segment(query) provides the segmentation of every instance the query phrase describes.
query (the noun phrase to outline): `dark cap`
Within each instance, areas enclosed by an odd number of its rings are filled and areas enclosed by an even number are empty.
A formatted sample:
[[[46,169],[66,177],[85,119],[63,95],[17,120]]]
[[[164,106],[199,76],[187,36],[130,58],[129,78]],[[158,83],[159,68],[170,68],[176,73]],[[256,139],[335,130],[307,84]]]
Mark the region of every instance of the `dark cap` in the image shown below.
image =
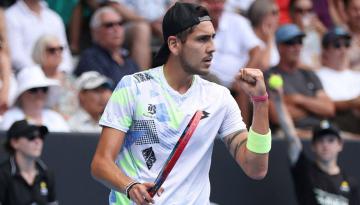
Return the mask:
[[[326,47],[330,44],[336,40],[340,38],[351,39],[351,35],[345,30],[341,27],[337,26],[328,31],[328,32],[323,35],[322,42],[322,46],[324,47]]]
[[[313,143],[320,139],[324,137],[335,137],[341,140],[341,137],[338,128],[328,122],[329,121],[323,120],[325,121],[321,121],[319,126],[316,126],[313,130],[313,134],[312,141]]]
[[[41,126],[30,124],[29,124],[27,120],[23,119],[25,120],[20,120],[13,123],[7,132],[7,139],[5,143],[5,147],[8,151],[12,151],[13,149],[10,144],[10,141],[12,138],[17,139],[21,137],[30,138],[34,136],[40,136],[43,138],[49,132],[47,127],[45,126]]]
[[[198,24],[203,21],[211,21],[211,19],[206,8],[196,4],[176,2],[166,13],[164,16],[162,25],[164,42],[160,49],[156,55],[154,61],[154,67],[162,65],[166,62],[169,55],[170,51],[167,44],[167,40],[169,36],[175,35],[193,26]]]

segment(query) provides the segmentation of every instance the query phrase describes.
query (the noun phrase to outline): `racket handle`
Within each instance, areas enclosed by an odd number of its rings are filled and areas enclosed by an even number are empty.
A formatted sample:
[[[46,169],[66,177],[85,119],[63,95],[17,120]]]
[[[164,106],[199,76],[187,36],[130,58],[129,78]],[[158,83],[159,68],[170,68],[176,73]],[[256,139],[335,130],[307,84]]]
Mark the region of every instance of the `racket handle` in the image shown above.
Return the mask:
[[[157,191],[155,186],[152,187],[147,190],[149,194],[152,198],[154,197]]]

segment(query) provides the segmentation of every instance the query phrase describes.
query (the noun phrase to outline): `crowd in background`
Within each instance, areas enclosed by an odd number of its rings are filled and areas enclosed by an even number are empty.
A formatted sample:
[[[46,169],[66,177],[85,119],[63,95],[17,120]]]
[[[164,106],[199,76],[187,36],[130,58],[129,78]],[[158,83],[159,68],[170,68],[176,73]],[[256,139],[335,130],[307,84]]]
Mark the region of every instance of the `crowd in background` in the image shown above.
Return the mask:
[[[25,118],[39,125],[46,125],[50,131],[69,132],[100,132],[98,121],[114,87],[123,76],[151,68],[153,58],[163,41],[161,24],[163,15],[176,0],[72,0],[68,1],[40,0],[7,0],[2,2],[0,13],[0,130],[7,130],[13,122]],[[301,137],[309,136],[308,131],[325,119],[331,120],[345,132],[348,138],[360,138],[360,0],[199,0],[181,0],[186,2],[203,4],[208,10],[216,30],[214,42],[216,47],[209,75],[203,77],[209,80],[223,85],[230,89],[242,111],[243,118],[246,124],[250,125],[250,102],[233,78],[242,67],[260,68],[268,76],[272,73],[281,74],[284,80],[284,101]],[[281,136],[276,111],[270,103],[270,117],[274,132]]]

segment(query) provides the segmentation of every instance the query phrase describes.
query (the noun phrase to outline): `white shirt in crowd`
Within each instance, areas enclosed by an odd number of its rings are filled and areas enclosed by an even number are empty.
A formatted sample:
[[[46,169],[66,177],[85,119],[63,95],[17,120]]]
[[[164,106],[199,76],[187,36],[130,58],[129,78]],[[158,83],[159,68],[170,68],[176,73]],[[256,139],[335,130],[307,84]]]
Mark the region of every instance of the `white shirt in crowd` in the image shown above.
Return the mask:
[[[214,39],[216,51],[214,54],[212,64],[210,68],[210,72],[215,75],[220,79],[220,83],[226,87],[230,88],[236,74],[242,68],[246,65],[249,59],[249,51],[257,46],[260,46],[260,42],[253,31],[249,22],[246,18],[236,14],[228,12],[224,12],[220,18],[219,27],[216,32],[215,41]]]
[[[335,70],[327,67],[322,67],[320,70],[316,71],[316,73],[320,79],[325,91],[333,101],[337,101],[348,100],[353,99],[360,96],[360,72],[348,69],[340,71]]]
[[[61,115],[54,111],[48,109],[44,109],[42,112],[42,119],[43,123],[42,124],[46,126],[49,130],[51,132],[68,132],[70,131],[68,125]],[[3,116],[3,120],[0,124],[0,129],[3,130],[8,130],[12,124],[16,121],[21,120],[26,118],[25,114],[24,113],[21,109],[17,107],[14,107],[5,112]],[[31,121],[31,118],[27,120]]]
[[[27,5],[22,1],[18,1],[4,12],[6,21],[10,53],[11,58],[14,68],[18,70],[31,65],[35,65],[32,59],[32,54],[33,46],[40,36],[47,34],[51,34],[57,36],[61,43],[65,48],[63,54],[63,60],[59,67],[60,70],[70,73],[73,69],[70,51],[68,47],[64,25],[60,16],[46,6],[46,2],[40,1],[42,9],[39,16],[29,9]]]

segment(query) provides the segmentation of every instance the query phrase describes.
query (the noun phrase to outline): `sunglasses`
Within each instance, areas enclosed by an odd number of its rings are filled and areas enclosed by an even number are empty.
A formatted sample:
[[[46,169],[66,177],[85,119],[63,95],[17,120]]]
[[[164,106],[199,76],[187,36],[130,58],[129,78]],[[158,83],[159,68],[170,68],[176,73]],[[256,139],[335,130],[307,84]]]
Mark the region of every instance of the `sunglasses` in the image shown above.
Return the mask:
[[[48,91],[48,87],[39,87],[35,88],[32,88],[28,90],[30,92],[28,93],[34,94],[38,93],[40,91],[44,93],[47,93]]]
[[[102,26],[107,29],[112,28],[116,26],[121,26],[125,23],[122,21],[118,21],[114,22],[106,22],[102,23]]]
[[[334,48],[338,49],[342,47],[349,48],[351,44],[351,41],[349,39],[345,39],[343,40],[338,40],[333,42],[332,45]]]
[[[296,38],[294,38],[284,42],[282,43],[288,46],[301,45],[303,44],[303,39],[298,37]]]
[[[44,135],[36,134],[32,133],[34,134],[25,135],[25,138],[29,140],[30,141],[32,141],[38,138],[41,138],[39,139],[44,140],[45,136]]]
[[[279,14],[279,10],[277,9],[273,9],[270,13],[274,16],[280,15]]]
[[[54,54],[58,52],[62,53],[61,52],[65,49],[64,48],[63,46],[59,46],[57,47],[48,47],[46,48],[46,52],[48,52],[50,54]]]
[[[313,12],[313,9],[311,8],[295,8],[295,11],[296,13],[305,14]]]

